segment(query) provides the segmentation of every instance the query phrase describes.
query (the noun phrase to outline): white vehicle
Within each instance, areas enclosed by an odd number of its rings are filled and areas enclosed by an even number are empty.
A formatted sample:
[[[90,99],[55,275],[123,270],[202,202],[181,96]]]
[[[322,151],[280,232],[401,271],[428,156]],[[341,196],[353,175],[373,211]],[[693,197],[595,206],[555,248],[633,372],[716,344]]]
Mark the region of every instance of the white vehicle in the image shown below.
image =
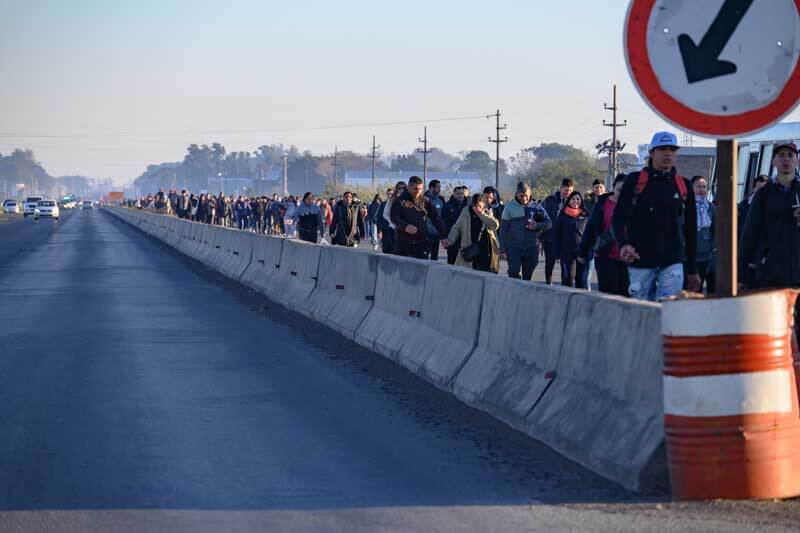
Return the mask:
[[[25,218],[30,215],[34,215],[35,210],[37,206],[38,202],[44,199],[42,196],[30,196],[24,201],[23,206],[23,213]]]
[[[94,208],[93,202],[89,200],[84,200],[81,205],[81,210],[93,210]]]
[[[752,192],[754,179],[761,174],[771,176],[776,172],[772,165],[773,148],[775,142],[788,140],[796,143],[800,142],[800,122],[784,122],[745,138],[738,139],[738,170],[737,174],[739,199],[745,198]]]
[[[34,213],[35,220],[37,220],[41,217],[46,217],[53,218],[58,220],[60,215],[60,211],[58,206],[56,202],[52,200],[42,200],[37,203]]]
[[[16,214],[22,212],[19,203],[15,200],[6,200],[3,205],[3,212],[6,214]]]

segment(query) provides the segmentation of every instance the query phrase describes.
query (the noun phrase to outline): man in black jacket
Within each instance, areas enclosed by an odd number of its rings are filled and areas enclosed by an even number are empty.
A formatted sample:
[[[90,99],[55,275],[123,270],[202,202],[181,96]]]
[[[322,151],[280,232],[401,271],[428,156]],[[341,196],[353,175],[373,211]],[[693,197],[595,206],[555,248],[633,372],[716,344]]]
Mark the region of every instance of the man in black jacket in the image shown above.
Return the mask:
[[[641,171],[628,175],[622,188],[612,221],[613,233],[620,246],[620,258],[629,265],[630,294],[633,298],[658,301],[677,296],[683,288],[685,263],[687,277],[687,288],[691,291],[698,291],[701,281],[697,274],[696,259],[697,216],[694,194],[690,185],[686,179],[677,175],[674,165],[679,147],[676,136],[668,132],[658,132],[651,141],[649,165]]]
[[[740,281],[745,281],[746,274],[751,266],[756,269],[756,281],[751,287],[763,288],[772,287],[800,287],[800,183],[797,179],[798,157],[798,147],[791,141],[780,141],[774,146],[772,163],[777,172],[777,176],[758,191],[752,199],[743,232],[739,258],[739,269]]]
[[[467,204],[464,194],[464,187],[456,187],[451,197],[445,204],[442,211],[442,217],[446,231],[445,235],[447,235],[455,224],[459,217],[463,209]],[[460,238],[457,242],[451,243],[447,250],[447,262],[451,265],[455,265],[460,248]]]
[[[559,213],[563,207],[566,200],[574,190],[574,183],[570,178],[564,178],[561,183],[560,189],[543,201],[542,206],[547,213],[550,221],[556,221]],[[553,244],[554,236],[554,232],[552,228],[541,234],[541,239],[545,256],[545,278],[548,285],[552,284],[552,274],[555,266],[556,256]]]
[[[422,178],[413,175],[408,182],[408,190],[392,202],[390,216],[392,222],[396,228],[396,255],[426,259],[429,251],[428,221],[431,222],[440,235],[446,235],[444,224],[432,203],[423,193],[423,187]],[[450,244],[445,238],[441,243],[446,247]]]

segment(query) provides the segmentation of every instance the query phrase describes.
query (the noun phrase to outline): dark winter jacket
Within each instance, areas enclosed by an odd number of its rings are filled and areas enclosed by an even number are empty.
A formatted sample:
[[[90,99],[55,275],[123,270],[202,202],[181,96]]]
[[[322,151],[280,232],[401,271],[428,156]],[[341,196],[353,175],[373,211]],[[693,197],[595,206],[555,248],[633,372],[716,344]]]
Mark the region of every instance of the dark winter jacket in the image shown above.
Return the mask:
[[[444,205],[442,212],[442,217],[447,233],[452,229],[459,217],[463,209],[467,204],[466,200],[459,202],[452,196]]]
[[[794,216],[795,205],[800,205],[800,182],[793,180],[788,189],[778,183],[770,182],[757,192],[751,202],[743,231],[739,259],[739,274],[742,282],[748,269],[748,263],[755,263],[759,282],[766,286],[800,286],[800,224]]]
[[[516,251],[525,255],[537,252],[539,236],[542,232],[550,230],[553,224],[547,213],[540,205],[534,202],[524,206],[515,199],[504,207],[500,226],[499,241],[499,248],[501,252]],[[537,224],[537,229],[533,230],[528,229],[527,225],[532,218]]]
[[[297,228],[305,237],[310,238],[315,237],[318,233],[322,238],[324,235],[324,222],[322,218],[320,207],[314,203],[307,205],[304,201],[296,209],[293,218],[293,223]]]
[[[363,223],[360,207],[354,203],[346,205],[342,199],[336,203],[333,215],[333,219],[330,228],[330,233],[333,244],[345,246],[355,246],[356,244],[359,226]]]
[[[555,222],[560,211],[563,206],[563,200],[561,197],[560,191],[556,191],[553,195],[549,196],[542,202],[542,206],[547,213],[551,221]],[[551,229],[542,233],[541,240],[545,242],[552,242],[554,238],[554,228]]]
[[[415,241],[423,241],[428,239],[427,220],[431,221],[440,236],[447,235],[444,224],[430,200],[424,194],[415,200],[407,190],[392,203],[390,217],[396,228],[396,239],[399,244]],[[406,231],[409,226],[415,226],[417,230],[414,236]]]
[[[377,213],[382,203],[374,199],[369,205],[366,220],[366,222],[370,222],[374,223],[377,221],[376,218]]]
[[[559,214],[553,226],[553,244],[555,253],[557,257],[564,258],[574,257],[578,255],[578,251],[588,220],[588,214],[584,209],[578,217],[569,216],[563,209]]]
[[[688,274],[696,274],[696,238],[697,234],[695,198],[691,185],[684,177],[687,193],[686,199],[682,199],[676,181],[676,172],[674,168],[667,172],[657,171],[648,165],[649,180],[641,194],[635,195],[635,189],[640,175],[639,171],[629,174],[624,183],[614,215],[612,225],[614,235],[621,247],[629,244],[633,246],[640,258],[630,265],[639,268],[662,268],[679,263],[684,263]]]

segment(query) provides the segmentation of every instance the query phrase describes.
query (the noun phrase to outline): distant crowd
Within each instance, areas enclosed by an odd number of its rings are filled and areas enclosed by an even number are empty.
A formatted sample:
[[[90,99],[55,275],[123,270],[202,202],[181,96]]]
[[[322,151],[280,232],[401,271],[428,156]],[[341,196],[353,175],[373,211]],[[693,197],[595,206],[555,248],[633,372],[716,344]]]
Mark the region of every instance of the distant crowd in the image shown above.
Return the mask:
[[[308,191],[301,199],[276,195],[256,197],[194,194],[186,190],[162,192],[128,201],[128,207],[144,208],[198,222],[271,235],[293,236],[304,241],[354,247],[363,241],[384,253],[437,261],[444,250],[449,264],[499,274],[503,257],[509,277],[530,280],[543,255],[545,282],[551,285],[556,264],[560,265],[562,285],[588,289],[595,270],[600,292],[658,301],[674,297],[683,290],[713,292],[715,283],[715,206],[710,197],[710,184],[707,176],[681,177],[674,170],[679,148],[675,134],[661,131],[652,136],[648,164],[638,172],[616,175],[611,192],[599,179],[586,194],[576,191],[572,179],[564,178],[558,191],[538,202],[527,183],[519,182],[513,198],[506,203],[492,186],[474,193],[467,187],[456,187],[446,201],[441,195],[440,182],[432,179],[425,190],[423,180],[415,175],[367,201],[348,191],[339,197],[319,198]],[[750,288],[786,286],[800,287],[800,183],[797,178],[798,152],[794,142],[776,142],[773,152],[774,177],[758,176],[751,194],[739,204],[740,282]]]

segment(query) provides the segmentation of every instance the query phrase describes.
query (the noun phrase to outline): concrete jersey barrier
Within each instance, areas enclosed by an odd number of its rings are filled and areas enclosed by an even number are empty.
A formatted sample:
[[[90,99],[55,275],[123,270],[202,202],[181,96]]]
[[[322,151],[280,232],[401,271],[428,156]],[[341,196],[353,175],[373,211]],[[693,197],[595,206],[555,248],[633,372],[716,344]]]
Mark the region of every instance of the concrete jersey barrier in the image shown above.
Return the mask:
[[[306,316],[310,316],[310,310],[306,305],[306,301],[316,286],[321,246],[301,241],[286,239],[283,244],[279,269],[270,279],[265,290],[267,296],[288,308],[296,311]]]
[[[661,305],[614,297],[580,293],[571,295],[564,330],[564,339],[554,381],[526,420],[526,431],[532,436],[597,472],[635,490],[658,481],[666,481],[666,460],[662,446],[664,441],[663,417],[662,342],[660,335]]]
[[[567,304],[571,293],[560,289],[509,279],[495,278],[485,280],[482,299],[481,316],[477,347],[454,381],[452,390],[457,397],[466,403],[486,411],[516,428],[523,428],[527,417],[554,377],[561,352],[567,315]]]
[[[352,250],[337,246],[322,246],[320,252],[317,285],[305,303],[309,311],[310,317],[330,327],[348,338],[353,339],[354,333],[371,309],[373,304],[379,256],[363,250]]]
[[[354,342],[396,361],[399,352],[409,336],[415,335],[420,327],[423,319],[422,310],[425,282],[430,264],[428,261],[385,255],[379,256],[376,280],[375,297],[372,308],[354,334]]]
[[[285,239],[277,237],[265,236],[260,236],[256,238],[254,246],[252,259],[250,265],[243,275],[241,279],[247,285],[266,294],[268,289],[271,285],[273,277],[277,275],[280,269],[282,251]]]
[[[477,342],[482,310],[482,301],[485,281],[495,279],[497,275],[480,273],[469,269],[439,265],[429,265],[425,279],[420,321],[412,335],[407,336],[395,357],[398,362],[441,388],[449,389],[451,383],[473,352]]]

